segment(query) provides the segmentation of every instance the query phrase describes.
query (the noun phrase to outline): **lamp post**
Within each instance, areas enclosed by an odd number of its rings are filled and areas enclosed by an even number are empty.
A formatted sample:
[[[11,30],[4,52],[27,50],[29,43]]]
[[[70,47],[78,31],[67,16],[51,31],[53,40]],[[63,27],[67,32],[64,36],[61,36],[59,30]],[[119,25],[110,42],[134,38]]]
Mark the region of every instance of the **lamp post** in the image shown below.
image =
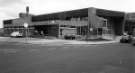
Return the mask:
[[[27,31],[28,27],[28,23],[24,23],[25,31],[26,38],[25,36],[26,40],[27,43],[28,33]]]

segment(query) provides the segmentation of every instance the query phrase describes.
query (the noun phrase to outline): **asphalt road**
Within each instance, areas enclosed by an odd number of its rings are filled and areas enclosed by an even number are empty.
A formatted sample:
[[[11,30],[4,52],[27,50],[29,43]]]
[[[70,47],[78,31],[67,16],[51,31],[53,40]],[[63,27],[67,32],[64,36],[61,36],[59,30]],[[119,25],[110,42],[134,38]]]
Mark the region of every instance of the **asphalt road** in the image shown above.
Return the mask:
[[[19,43],[4,42],[0,42],[0,73],[134,73],[134,65],[135,59],[134,61],[135,55],[134,56],[135,50],[135,46],[132,46],[128,44],[122,44],[118,43],[102,45],[71,45],[55,46],[39,45],[35,45]]]

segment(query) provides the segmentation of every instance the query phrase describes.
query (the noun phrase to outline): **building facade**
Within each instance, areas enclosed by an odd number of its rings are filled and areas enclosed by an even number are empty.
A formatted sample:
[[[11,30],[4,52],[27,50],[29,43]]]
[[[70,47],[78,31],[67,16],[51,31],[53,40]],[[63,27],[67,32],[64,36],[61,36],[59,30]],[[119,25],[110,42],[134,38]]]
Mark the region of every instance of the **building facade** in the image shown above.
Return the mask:
[[[26,30],[25,29],[23,24],[26,23],[30,24],[29,25],[28,29],[30,30],[28,31],[30,35],[37,35],[34,33],[38,33],[39,35],[48,36],[52,36],[58,38],[64,38],[64,36],[69,35],[73,35],[80,39],[96,38],[100,38],[101,37],[106,38],[111,37],[115,35],[120,35],[123,33],[124,29],[125,13],[123,12],[113,11],[101,9],[95,8],[90,8],[79,9],[77,10],[67,11],[55,13],[39,15],[33,16],[35,15],[32,15],[20,14],[20,17],[16,19],[6,20],[3,21],[4,26],[4,30],[5,34],[10,35],[12,32],[17,31],[22,32],[20,33],[25,33]]]
[[[135,13],[128,13],[127,15],[126,13],[126,17],[125,28],[125,32],[129,33],[129,34],[133,35],[133,33],[135,29]]]

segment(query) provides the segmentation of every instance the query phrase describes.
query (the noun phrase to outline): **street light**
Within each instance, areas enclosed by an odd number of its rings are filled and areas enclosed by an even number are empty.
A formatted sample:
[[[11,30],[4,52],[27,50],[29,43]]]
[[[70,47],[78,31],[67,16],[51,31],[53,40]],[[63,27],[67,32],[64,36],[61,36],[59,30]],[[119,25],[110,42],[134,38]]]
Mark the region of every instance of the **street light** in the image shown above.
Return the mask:
[[[28,28],[28,23],[24,23],[24,27],[27,28]]]
[[[92,32],[94,29],[91,27],[89,31]]]
[[[27,42],[28,32],[27,31],[28,27],[28,23],[24,23],[25,30],[26,40]]]

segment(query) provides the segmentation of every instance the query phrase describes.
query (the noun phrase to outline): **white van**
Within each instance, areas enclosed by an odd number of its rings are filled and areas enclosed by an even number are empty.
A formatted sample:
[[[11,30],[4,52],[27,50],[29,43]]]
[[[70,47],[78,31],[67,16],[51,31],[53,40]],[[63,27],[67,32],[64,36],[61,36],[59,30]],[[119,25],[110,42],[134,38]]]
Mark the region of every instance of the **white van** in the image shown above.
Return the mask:
[[[16,31],[14,32],[13,32],[9,35],[12,37],[22,37],[23,36],[22,33],[18,32],[20,31]]]

